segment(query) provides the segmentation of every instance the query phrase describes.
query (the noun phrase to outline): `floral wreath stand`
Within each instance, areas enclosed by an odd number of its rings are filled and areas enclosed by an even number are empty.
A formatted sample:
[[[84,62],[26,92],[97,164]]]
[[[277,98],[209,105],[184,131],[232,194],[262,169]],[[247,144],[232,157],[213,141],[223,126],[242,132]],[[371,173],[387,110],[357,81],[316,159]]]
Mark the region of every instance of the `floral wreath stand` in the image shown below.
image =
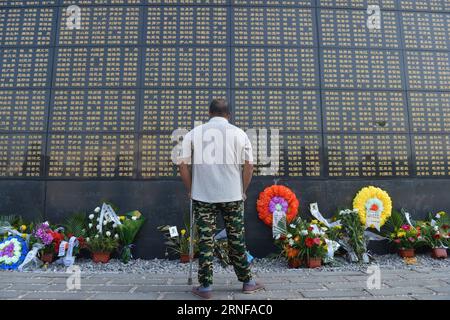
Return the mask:
[[[10,236],[4,240],[0,242],[0,269],[9,270],[16,270],[21,265],[25,258],[28,252],[28,248],[27,244],[24,239],[18,236]]]

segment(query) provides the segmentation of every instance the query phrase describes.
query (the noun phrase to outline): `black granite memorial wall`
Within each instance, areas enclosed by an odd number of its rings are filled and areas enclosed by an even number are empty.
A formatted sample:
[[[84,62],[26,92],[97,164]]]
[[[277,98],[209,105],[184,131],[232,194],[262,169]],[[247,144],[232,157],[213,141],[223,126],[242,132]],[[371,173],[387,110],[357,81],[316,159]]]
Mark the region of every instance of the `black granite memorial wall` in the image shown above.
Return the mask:
[[[258,220],[255,205],[259,192],[275,182],[287,185],[295,191],[301,201],[301,215],[308,216],[308,203],[317,202],[324,216],[331,216],[338,207],[349,206],[358,189],[369,184],[381,187],[391,194],[396,208],[407,207],[415,217],[424,217],[429,211],[450,209],[448,193],[450,189],[450,0],[126,0],[56,0],[28,1],[0,0],[0,214],[19,214],[29,218],[40,215],[53,221],[62,221],[71,213],[95,208],[101,200],[108,199],[124,210],[139,209],[148,219],[135,249],[138,256],[147,258],[164,255],[163,239],[155,227],[162,224],[181,224],[189,203],[170,158],[176,142],[170,136],[178,128],[191,129],[196,121],[207,121],[207,106],[212,98],[225,97],[231,102],[234,123],[244,129],[267,129],[269,141],[278,130],[280,144],[272,143],[268,150],[254,148],[259,163],[246,205],[246,231],[250,251],[260,257],[272,251],[271,230]],[[80,9],[80,29],[69,29],[67,7],[77,5]],[[369,28],[367,23],[375,12],[367,10],[369,5],[379,5],[381,12],[381,28]],[[278,168],[275,173],[267,169],[272,165]],[[279,149],[280,158],[272,156]]]

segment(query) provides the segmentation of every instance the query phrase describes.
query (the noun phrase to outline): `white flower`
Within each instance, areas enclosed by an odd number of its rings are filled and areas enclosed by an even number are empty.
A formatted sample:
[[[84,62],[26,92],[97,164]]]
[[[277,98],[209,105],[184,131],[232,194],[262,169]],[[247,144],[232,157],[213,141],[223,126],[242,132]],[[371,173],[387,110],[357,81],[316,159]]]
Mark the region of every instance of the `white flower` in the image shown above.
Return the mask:
[[[276,240],[279,240],[280,238],[280,234],[277,234],[275,237]]]
[[[287,238],[292,238],[292,234],[288,233],[290,234],[287,234]]]
[[[437,231],[439,230],[439,227],[438,226],[434,226],[434,230]]]
[[[322,232],[323,231],[327,231],[329,229],[325,227],[321,227]]]
[[[98,225],[96,227],[97,230],[100,230],[100,227],[102,226]]]
[[[106,234],[106,236],[110,237],[111,236],[111,232],[109,231],[107,231]]]
[[[89,236],[88,238],[87,236],[86,241],[89,242],[90,240]]]
[[[290,246],[294,245],[294,240],[292,239],[289,240],[289,245],[292,245]]]
[[[89,225],[89,228],[92,228],[93,224],[91,223],[89,223],[88,227]]]
[[[94,217],[94,214],[90,214],[89,217],[90,220],[94,219],[95,215]]]
[[[96,236],[95,234],[95,238],[99,238],[99,237],[98,233]]]
[[[99,213],[101,210],[101,208],[100,207],[96,207],[94,211],[95,213]]]
[[[291,229],[292,228],[293,228],[297,227],[293,224],[290,224]]]
[[[116,233],[114,237],[117,239],[119,238],[119,235],[117,234]]]
[[[441,217],[440,214],[436,214],[435,218],[436,217],[438,219],[442,218]]]
[[[100,218],[97,218],[96,221],[99,222],[100,220]]]
[[[308,234],[308,231],[306,230],[302,230],[301,232],[302,236],[303,234],[304,236]]]
[[[117,228],[117,224],[115,222],[112,226],[113,228]]]
[[[103,222],[103,225],[106,225],[107,223],[107,221],[105,219]]]
[[[137,218],[138,217],[134,216],[133,215],[132,220],[137,220]]]

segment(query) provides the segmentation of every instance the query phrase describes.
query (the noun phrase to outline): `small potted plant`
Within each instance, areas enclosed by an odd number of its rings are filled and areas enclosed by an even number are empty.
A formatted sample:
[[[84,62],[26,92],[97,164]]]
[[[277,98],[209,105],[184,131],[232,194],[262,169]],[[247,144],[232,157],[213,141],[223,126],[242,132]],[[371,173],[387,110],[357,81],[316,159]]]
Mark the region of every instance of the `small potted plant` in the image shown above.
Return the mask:
[[[64,235],[57,231],[53,231],[47,221],[36,226],[32,234],[32,238],[30,239],[31,243],[39,243],[42,245],[42,249],[40,251],[40,259],[45,263],[53,263],[55,255],[58,251],[60,242],[64,239]]]
[[[166,225],[158,227],[158,230],[164,233],[164,236],[166,240],[165,243],[171,251],[179,255],[180,261],[182,263],[187,263],[190,261],[189,256],[189,246],[190,238],[187,233],[186,229],[182,229],[178,235],[174,236],[170,236],[169,230],[170,226]]]
[[[415,257],[415,248],[419,245],[422,240],[421,231],[420,226],[414,227],[408,224],[403,224],[400,228],[396,229],[390,236],[391,241],[394,242],[398,249],[398,253],[401,257],[406,258],[411,258]]]
[[[303,263],[302,259],[300,256],[300,250],[287,245],[285,249],[286,251],[286,257],[288,261],[288,267],[292,269],[296,269],[301,267]]]
[[[426,244],[431,247],[431,256],[436,259],[443,259],[447,258],[447,250],[449,243],[449,239],[450,235],[449,230],[450,227],[448,223],[447,216],[445,212],[439,212],[428,222],[422,223],[422,232],[423,238]]]
[[[107,263],[110,259],[111,253],[118,248],[119,244],[117,238],[111,237],[101,235],[97,235],[92,238],[88,238],[87,245],[92,254],[92,260],[96,263]]]
[[[286,225],[286,227],[282,234],[276,235],[275,239],[276,239],[275,243],[281,248],[281,254],[287,261],[288,267],[292,269],[296,269],[302,267],[303,261],[300,250],[301,237],[299,232],[304,224],[301,219],[296,219],[296,220]]]
[[[300,240],[299,245],[300,249],[300,253],[304,260],[308,268],[317,268],[322,266],[322,261],[325,257],[327,253],[327,248],[325,232],[318,225],[315,220],[314,222],[307,224],[305,228],[300,231]]]

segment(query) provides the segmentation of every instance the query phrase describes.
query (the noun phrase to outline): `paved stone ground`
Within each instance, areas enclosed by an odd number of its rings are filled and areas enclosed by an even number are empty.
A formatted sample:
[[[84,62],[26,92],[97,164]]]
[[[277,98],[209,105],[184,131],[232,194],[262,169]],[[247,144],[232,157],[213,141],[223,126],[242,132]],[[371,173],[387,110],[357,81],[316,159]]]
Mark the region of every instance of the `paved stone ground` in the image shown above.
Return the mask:
[[[294,273],[261,273],[256,276],[266,284],[266,290],[252,295],[245,295],[240,292],[241,285],[232,274],[215,274],[215,299],[227,300],[254,299],[270,300],[275,299],[392,299],[439,299],[450,300],[450,268],[427,269],[422,268],[413,270],[381,270],[381,289],[368,290],[367,286],[368,275],[360,271],[320,271],[301,269]],[[55,272],[33,273],[23,273],[7,271],[0,271],[0,299],[37,299],[116,300],[156,300],[160,299],[181,300],[197,299],[189,293],[191,286],[187,286],[187,274],[114,274],[110,273],[102,274],[81,274],[81,290],[68,290],[66,284],[68,274]]]

